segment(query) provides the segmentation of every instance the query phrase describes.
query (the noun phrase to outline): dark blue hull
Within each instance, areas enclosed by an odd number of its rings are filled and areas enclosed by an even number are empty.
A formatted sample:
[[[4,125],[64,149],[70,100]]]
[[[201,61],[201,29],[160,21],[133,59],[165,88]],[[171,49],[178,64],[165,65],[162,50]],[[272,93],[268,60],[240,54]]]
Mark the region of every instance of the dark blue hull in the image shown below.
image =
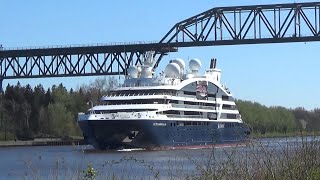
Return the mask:
[[[227,144],[245,141],[250,133],[249,127],[242,123],[234,123],[226,122],[224,123],[212,122],[167,121],[143,120],[118,120],[112,121],[96,120],[90,120],[88,121],[79,121],[80,128],[83,132],[84,137],[87,142],[98,149],[136,148],[157,149],[171,148],[189,146],[206,146],[216,144]]]

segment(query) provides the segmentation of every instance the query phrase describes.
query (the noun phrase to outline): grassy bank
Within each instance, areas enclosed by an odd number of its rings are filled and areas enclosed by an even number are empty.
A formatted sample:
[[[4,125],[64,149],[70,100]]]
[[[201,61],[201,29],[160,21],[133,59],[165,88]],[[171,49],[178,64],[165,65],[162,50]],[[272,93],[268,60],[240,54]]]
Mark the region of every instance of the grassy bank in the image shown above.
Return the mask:
[[[184,161],[178,158],[174,158],[160,164],[152,162],[126,154],[121,158],[117,160],[107,161],[99,165],[90,163],[79,165],[77,169],[63,168],[65,166],[64,161],[57,161],[53,169],[51,170],[50,179],[250,179],[254,180],[259,179],[309,179],[313,180],[320,179],[320,142],[318,137],[311,137],[299,136],[301,137],[292,138],[285,143],[277,144],[272,141],[269,143],[254,140],[245,147],[219,148],[215,148],[203,150],[197,150],[201,155],[194,155],[191,150],[182,151]],[[38,169],[29,165],[30,173],[35,171],[31,169]],[[36,178],[41,176],[36,173],[31,174]],[[153,157],[157,159],[162,157]],[[139,172],[135,172],[138,168]]]

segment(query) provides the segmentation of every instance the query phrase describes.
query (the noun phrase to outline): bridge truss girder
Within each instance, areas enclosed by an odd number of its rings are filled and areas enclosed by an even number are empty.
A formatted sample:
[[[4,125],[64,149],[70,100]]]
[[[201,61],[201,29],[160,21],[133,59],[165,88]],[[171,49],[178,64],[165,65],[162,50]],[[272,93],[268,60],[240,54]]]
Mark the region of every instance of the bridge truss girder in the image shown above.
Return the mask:
[[[47,56],[43,55],[22,57],[12,56],[14,57],[5,57],[0,59],[0,73],[1,79],[15,79],[30,78],[57,77],[80,76],[114,75],[121,75],[126,74],[126,69],[131,65],[141,65],[148,54],[145,52],[115,52],[111,53],[99,53],[81,54],[67,55],[69,54]],[[154,58],[160,59],[167,53],[161,53],[159,52],[154,54]]]
[[[133,64],[141,64],[144,57],[148,51],[155,51],[154,57],[157,61],[154,67],[157,67],[164,55],[169,52],[176,52],[178,47],[210,46],[221,45],[252,44],[292,42],[320,41],[320,2],[310,2],[308,3],[278,4],[268,5],[225,7],[214,8],[182,21],[173,26],[171,30],[161,39],[159,43],[133,44],[107,45],[75,47],[65,47],[30,49],[15,49],[17,50],[0,49],[0,84],[3,79],[54,77],[110,75],[126,74],[126,69]]]
[[[178,43],[189,42],[195,42],[194,45],[202,45],[202,42],[209,42],[226,45],[241,44],[248,42],[257,43],[265,43],[264,39],[272,39],[271,43],[283,42],[284,38],[286,42],[292,42],[292,39],[296,38],[311,37],[308,39],[311,39],[319,41],[320,27],[320,2],[313,2],[309,3],[280,4],[268,5],[243,6],[229,7],[224,7],[214,8],[187,19],[175,24],[169,32],[162,38],[160,42],[165,43],[170,43],[174,42]]]

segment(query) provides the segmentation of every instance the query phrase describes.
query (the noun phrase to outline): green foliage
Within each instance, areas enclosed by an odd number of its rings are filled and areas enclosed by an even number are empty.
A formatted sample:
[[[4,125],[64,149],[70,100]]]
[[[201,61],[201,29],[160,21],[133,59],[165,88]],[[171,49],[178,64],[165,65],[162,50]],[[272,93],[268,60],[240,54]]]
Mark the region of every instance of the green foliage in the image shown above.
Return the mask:
[[[96,104],[103,94],[105,94],[117,81],[113,78],[99,78],[88,85],[84,85],[75,91],[72,89],[68,90],[61,84],[57,86],[53,84],[52,88],[45,91],[42,85],[38,85],[32,89],[30,85],[22,86],[18,82],[16,86],[8,85],[5,91],[0,97],[0,139],[5,140],[15,139],[22,140],[28,140],[37,137],[60,137],[81,136],[81,132],[76,120],[78,112],[85,112],[88,108],[87,102],[91,101]]]
[[[0,132],[0,141],[14,140],[15,138],[15,134],[10,133],[12,132],[8,132],[2,131],[4,132]]]
[[[301,107],[294,109],[293,112],[294,113],[297,120],[300,124],[299,124],[301,129],[305,129],[308,131],[319,131],[320,129],[320,109],[317,108],[311,111],[308,111]]]
[[[72,123],[74,117],[73,117],[71,113],[67,111],[67,109],[64,105],[63,103],[55,103],[53,104],[49,104],[48,109],[48,118],[50,130],[50,134],[60,137],[65,137],[71,135],[75,135],[71,133],[74,132],[74,131]]]
[[[281,107],[267,107],[255,102],[238,100],[236,102],[243,120],[252,128],[253,132],[264,134],[268,132],[275,132],[286,133],[294,131],[298,128],[296,119],[292,110]]]
[[[301,140],[293,141],[288,141],[286,145],[279,144],[276,148],[271,148],[267,145],[261,142],[253,142],[246,147],[246,150],[251,153],[244,153],[242,148],[236,147],[232,149],[223,149],[223,154],[215,153],[215,148],[208,155],[209,157],[202,163],[196,163],[197,173],[191,175],[190,179],[308,179],[315,180],[320,178],[320,155],[319,151],[320,145],[319,140],[315,138],[307,140],[307,138],[301,137]],[[192,162],[197,162],[191,157]],[[221,157],[225,157],[222,161]]]
[[[83,175],[83,179],[86,180],[94,180],[97,174],[97,172],[93,167],[91,163],[89,163],[86,170],[82,170]]]
[[[48,118],[50,130],[51,134],[52,134],[59,137],[64,137],[77,135],[76,133],[75,135],[77,125],[76,124],[76,119],[75,115],[77,114],[72,114],[71,110],[73,106],[76,106],[72,103],[74,102],[70,94],[62,84],[61,83],[58,87],[54,86],[53,85],[52,91],[53,103],[48,104]]]

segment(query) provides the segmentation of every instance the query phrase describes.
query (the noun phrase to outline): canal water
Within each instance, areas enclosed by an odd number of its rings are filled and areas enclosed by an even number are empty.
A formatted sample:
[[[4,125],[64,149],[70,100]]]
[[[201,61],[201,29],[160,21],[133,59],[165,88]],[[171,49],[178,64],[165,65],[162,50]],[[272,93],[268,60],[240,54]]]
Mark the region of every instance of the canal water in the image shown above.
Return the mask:
[[[253,140],[248,146],[229,147],[206,149],[193,149],[158,151],[132,150],[118,151],[96,151],[90,145],[82,146],[50,146],[16,147],[4,147],[0,148],[0,179],[57,179],[79,179],[84,176],[87,168],[91,164],[95,171],[97,171],[97,179],[108,179],[114,177],[121,179],[151,179],[159,177],[161,179],[174,179],[188,176],[199,171],[199,167],[204,167],[208,164],[218,163],[227,159],[236,151],[238,154],[235,158],[243,158],[249,154],[255,153],[256,154],[263,153],[262,149],[266,148],[274,153],[281,153],[285,148],[299,146],[304,141],[312,141],[319,140],[320,136],[299,138],[274,138]]]

